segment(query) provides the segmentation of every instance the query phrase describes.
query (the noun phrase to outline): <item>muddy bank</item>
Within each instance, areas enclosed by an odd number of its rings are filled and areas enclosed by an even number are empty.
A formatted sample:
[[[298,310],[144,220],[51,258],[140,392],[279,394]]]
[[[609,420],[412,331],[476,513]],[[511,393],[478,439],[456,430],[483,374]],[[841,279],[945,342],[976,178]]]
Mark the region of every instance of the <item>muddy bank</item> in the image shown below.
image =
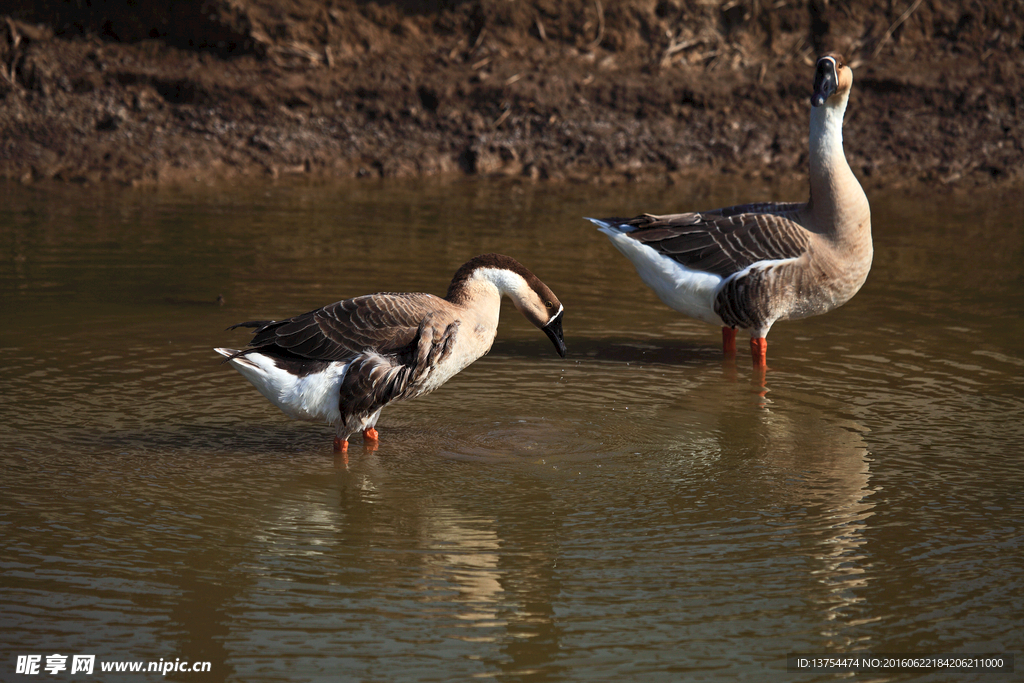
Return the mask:
[[[406,177],[448,174],[511,175],[534,179],[654,180],[712,173],[768,178],[805,173],[808,99],[815,55],[836,49],[855,65],[855,86],[846,124],[846,154],[865,185],[929,183],[962,187],[1024,182],[1024,23],[1018,0],[984,0],[950,3],[935,0],[827,2],[823,0],[527,0],[377,0],[209,0],[203,3],[153,2],[142,9],[111,0],[88,3],[15,0],[0,21],[0,177],[30,182],[49,180],[149,184],[286,174],[332,177]]]

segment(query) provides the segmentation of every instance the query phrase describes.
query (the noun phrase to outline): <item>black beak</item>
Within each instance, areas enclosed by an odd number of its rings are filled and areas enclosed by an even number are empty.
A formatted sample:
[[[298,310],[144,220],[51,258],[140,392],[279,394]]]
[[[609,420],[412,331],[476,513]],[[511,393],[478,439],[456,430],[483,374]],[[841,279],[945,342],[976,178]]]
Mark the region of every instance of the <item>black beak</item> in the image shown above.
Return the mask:
[[[819,60],[817,64],[814,81],[813,90],[811,97],[811,104],[815,107],[821,106],[830,96],[836,92],[838,85],[838,77],[836,71],[836,63],[830,56]]]
[[[555,317],[550,320],[546,326],[542,328],[546,335],[551,339],[555,346],[556,350],[562,358],[566,358],[566,347],[564,342],[562,325],[563,311],[559,310]]]

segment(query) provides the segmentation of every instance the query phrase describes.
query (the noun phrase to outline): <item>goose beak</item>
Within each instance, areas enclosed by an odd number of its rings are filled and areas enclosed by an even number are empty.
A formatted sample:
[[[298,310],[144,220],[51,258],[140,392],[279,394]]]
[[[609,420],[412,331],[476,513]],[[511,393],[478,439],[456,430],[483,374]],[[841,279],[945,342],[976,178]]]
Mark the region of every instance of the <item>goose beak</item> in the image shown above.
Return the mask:
[[[811,102],[812,106],[817,107],[822,106],[829,97],[836,92],[838,85],[838,76],[836,72],[836,65],[835,60],[830,57],[824,57],[818,60],[815,75]]]
[[[561,307],[556,314],[542,329],[555,345],[556,350],[561,357],[565,359],[567,350],[564,342],[562,324],[563,310]]]

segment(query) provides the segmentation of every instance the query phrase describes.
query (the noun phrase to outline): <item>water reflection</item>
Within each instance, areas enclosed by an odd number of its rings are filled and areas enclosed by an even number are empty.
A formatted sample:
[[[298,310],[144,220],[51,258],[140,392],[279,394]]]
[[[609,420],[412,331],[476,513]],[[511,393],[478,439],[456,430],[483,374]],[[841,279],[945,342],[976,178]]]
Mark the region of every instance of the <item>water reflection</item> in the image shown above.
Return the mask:
[[[626,501],[637,494],[620,486],[627,471],[606,460],[610,472],[602,473],[593,459],[553,458],[559,473],[554,484],[537,474],[504,468],[511,456],[505,444],[474,437],[472,425],[463,425],[463,445],[447,442],[425,452],[382,440],[380,452],[355,454],[341,477],[346,486],[341,512],[349,532],[375,539],[392,538],[398,545],[387,544],[416,573],[401,580],[416,597],[415,615],[431,619],[447,638],[495,647],[479,659],[486,671],[553,676],[564,668],[564,648],[582,635],[580,621],[564,611],[589,581],[596,589],[618,576],[609,604],[628,604],[633,620],[660,620],[666,628],[682,617],[681,627],[707,635],[717,629],[689,619],[687,583],[671,576],[609,574],[605,563],[666,563],[672,556],[692,566],[688,548],[698,541],[714,551],[701,564],[722,553],[733,565],[728,574],[759,572],[758,585],[769,594],[768,603],[753,602],[743,609],[755,616],[798,584],[814,626],[813,649],[863,649],[871,646],[855,629],[870,622],[863,592],[871,580],[872,563],[865,534],[873,508],[869,454],[863,425],[839,416],[843,408],[830,399],[785,388],[785,405],[757,400],[760,381],[731,381],[726,363],[705,368],[699,380],[642,413],[647,423],[672,422],[677,412],[697,416],[682,433],[676,430],[664,453],[654,459],[634,457],[632,466],[647,469],[647,504]],[[513,478],[509,483],[518,490],[516,518],[497,499],[484,506],[504,510],[500,515],[482,514],[472,506],[480,497],[449,486],[433,490],[427,500],[411,502],[396,474],[421,458],[438,458],[422,476],[429,477],[481,461]],[[644,364],[645,369],[665,378],[642,394],[630,394],[624,382],[627,365],[603,369],[625,400],[663,393],[681,370]],[[577,471],[595,482],[584,502],[571,484],[565,491],[568,501],[551,492],[566,485],[563,473]],[[616,510],[609,533],[580,545],[593,532],[578,525],[579,519],[607,518],[607,510]],[[702,597],[703,609],[712,613],[737,609],[733,596]],[[795,574],[787,577],[763,566],[762,552],[772,554]],[[717,540],[703,536],[722,519],[732,519],[732,527]],[[488,482],[475,470],[473,487],[493,490]],[[694,495],[695,490],[712,486],[718,499]],[[622,636],[622,647],[637,653],[635,638]],[[648,595],[642,600],[614,596],[621,591]],[[624,448],[641,432],[626,432]],[[590,565],[590,550],[602,562]],[[605,428],[621,431],[622,421]],[[588,613],[585,624],[601,619]],[[658,432],[645,435],[660,443]],[[575,538],[568,548],[560,539]]]
[[[405,521],[418,575],[411,584],[424,613],[447,638],[475,645],[476,654],[466,656],[482,665],[481,672],[526,675],[551,668],[560,648],[560,630],[553,615],[558,593],[557,567],[559,521],[541,512],[551,505],[547,492],[524,493],[518,515],[485,516],[467,509],[467,501],[453,492],[446,495],[438,490],[420,505],[411,506],[404,496],[394,502],[410,517]],[[360,489],[367,487],[366,477],[358,477]],[[486,650],[480,651],[479,644],[490,644]]]
[[[807,572],[821,588],[810,597],[822,612],[819,652],[848,652],[871,647],[850,633],[850,626],[861,624],[864,617],[864,591],[871,579],[871,560],[866,548],[868,521],[872,515],[870,457],[863,435],[866,430],[856,423],[828,417],[817,409],[807,407],[796,414],[767,409],[762,421],[765,456],[772,460],[772,465],[789,473],[793,495],[777,497],[789,503],[788,519],[807,518],[801,533],[814,532],[806,549],[811,563]]]
[[[761,678],[782,670],[785,652],[834,650],[915,651],[1020,650],[1022,470],[1016,453],[1024,439],[1020,337],[1022,225],[988,225],[1011,212],[976,207],[969,216],[985,215],[988,276],[959,253],[955,210],[915,223],[914,212],[879,211],[875,272],[854,302],[828,315],[774,328],[772,363],[764,378],[751,371],[747,356],[722,360],[717,331],[666,311],[599,235],[573,231],[584,211],[623,210],[621,198],[576,188],[386,188],[361,185],[341,191],[276,187],[246,195],[93,197],[82,191],[60,200],[5,196],[0,223],[0,297],[10,322],[0,330],[2,449],[0,632],[12,650],[211,660],[211,680],[364,680],[492,677],[544,679]],[[508,249],[552,285],[566,305],[572,354],[556,360],[523,319],[506,307],[495,349],[435,393],[384,413],[378,450],[352,448],[347,463],[332,458],[329,429],[287,420],[212,356],[233,321],[309,308],[355,293],[391,288],[441,292],[452,270],[469,254]],[[396,245],[409,259],[352,259],[372,223],[379,244]],[[636,199],[640,207],[679,205],[678,189]],[[708,205],[727,205],[729,197],[705,197]]]
[[[710,373],[681,400],[683,406],[668,406],[668,414],[687,413],[691,418],[687,438],[691,453],[686,456],[691,465],[699,462],[708,475],[723,479],[715,485],[725,499],[707,514],[753,515],[765,524],[761,532],[752,527],[747,542],[776,546],[782,557],[803,558],[794,567],[810,612],[818,612],[812,651],[854,651],[871,647],[855,628],[870,621],[864,595],[872,579],[873,560],[867,544],[875,490],[871,483],[872,458],[865,437],[870,431],[857,421],[842,417],[846,410],[842,403],[804,388],[796,392],[786,371],[751,372],[747,366],[737,368],[736,359],[723,358],[719,378]],[[758,583],[771,586],[771,577],[763,574]],[[689,484],[704,477],[691,473]],[[782,386],[772,394],[774,379]],[[696,438],[695,429],[708,436]]]
[[[424,587],[440,584],[451,586],[457,591],[457,600],[460,610],[453,615],[457,618],[469,622],[472,627],[506,626],[505,622],[499,618],[498,605],[503,593],[499,563],[500,542],[493,528],[493,520],[472,519],[449,507],[432,509],[427,512],[425,528],[425,547],[430,553],[424,568]],[[463,639],[471,641],[494,641],[493,636],[472,633]]]

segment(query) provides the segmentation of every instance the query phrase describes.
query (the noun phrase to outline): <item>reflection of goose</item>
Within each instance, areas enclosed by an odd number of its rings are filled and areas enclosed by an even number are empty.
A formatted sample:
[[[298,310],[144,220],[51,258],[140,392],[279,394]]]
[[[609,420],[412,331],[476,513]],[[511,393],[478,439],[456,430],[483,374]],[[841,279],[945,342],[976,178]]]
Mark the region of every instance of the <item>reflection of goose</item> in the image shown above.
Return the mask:
[[[348,437],[358,430],[369,440],[377,440],[375,426],[382,408],[392,402],[432,392],[489,350],[496,335],[501,295],[508,295],[522,314],[550,337],[562,358],[566,354],[562,329],[563,306],[545,284],[511,257],[488,253],[470,260],[456,272],[444,299],[426,293],[381,293],[349,299],[282,321],[252,321],[233,326],[257,328],[247,349],[216,349],[270,401],[291,418],[327,422],[336,427],[335,450],[346,450]]]
[[[735,328],[749,329],[754,366],[766,365],[766,335],[775,321],[801,318],[828,312],[852,298],[866,280],[872,259],[869,204],[843,153],[842,125],[853,82],[852,71],[836,53],[818,59],[814,80],[810,129],[810,199],[805,203],[756,203],[703,212],[656,216],[647,214],[631,219],[591,219],[634,264],[642,280],[670,307],[689,316],[723,327],[723,343],[727,353],[735,350]]]
[[[498,568],[502,543],[494,527],[494,521],[479,517],[464,515],[456,509],[447,507],[433,507],[425,510],[422,521],[427,542],[433,552],[425,556],[424,585],[436,585],[440,581],[458,590],[460,606],[454,617],[478,626],[503,624],[498,619],[498,605],[504,590],[501,584],[502,573]]]
[[[867,540],[865,520],[873,515],[870,456],[861,425],[844,420],[804,404],[799,411],[777,412],[765,409],[759,426],[764,460],[784,474],[786,482],[773,492],[773,505],[783,504],[799,514],[798,521],[792,521],[793,528],[799,529],[801,554],[810,560],[809,578],[817,588],[809,594],[823,617],[816,631],[826,638],[826,649],[846,650],[858,644],[850,632],[860,621],[864,592],[869,583],[871,562],[864,546]]]

